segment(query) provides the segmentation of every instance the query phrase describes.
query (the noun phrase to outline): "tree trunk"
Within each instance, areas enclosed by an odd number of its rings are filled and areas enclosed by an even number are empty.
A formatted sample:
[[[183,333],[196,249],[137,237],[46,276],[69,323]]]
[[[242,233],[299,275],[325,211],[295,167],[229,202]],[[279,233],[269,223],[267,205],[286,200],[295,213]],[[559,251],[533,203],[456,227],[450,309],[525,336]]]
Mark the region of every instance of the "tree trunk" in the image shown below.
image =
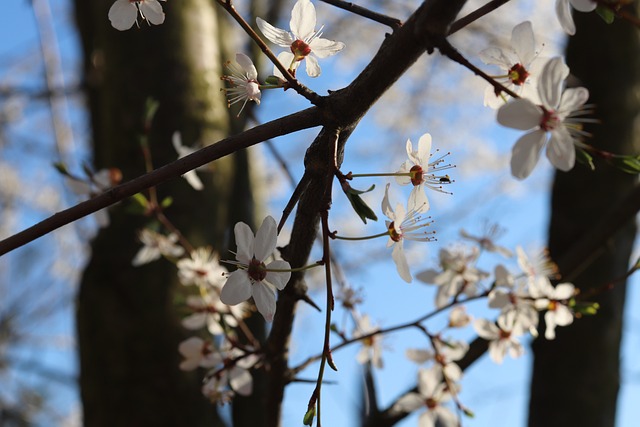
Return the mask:
[[[600,292],[590,300],[600,303],[599,314],[578,319],[569,327],[557,329],[557,340],[536,339],[533,344],[534,360],[529,411],[529,427],[579,426],[586,427],[610,427],[615,425],[616,403],[620,380],[620,345],[625,294],[625,282],[617,282],[612,290]],[[640,138],[635,127],[640,111],[640,45],[637,29],[623,20],[607,26],[595,13],[575,13],[577,32],[569,41],[566,58],[571,71],[590,92],[590,103],[595,104],[597,117],[603,122],[587,128],[594,135],[588,142],[609,152],[630,154],[640,152]],[[560,260],[566,250],[607,214],[608,209],[628,193],[634,185],[636,178],[599,162],[595,173],[580,164],[569,173],[557,172],[553,186],[551,219],[549,234],[549,248],[552,259],[558,259],[561,274],[569,268]],[[627,272],[636,230],[634,222],[630,221],[596,253],[592,263],[585,259],[585,267],[574,277],[568,278],[584,293],[600,288]]]
[[[186,337],[174,304],[185,292],[177,282],[176,266],[163,260],[135,268],[130,264],[140,246],[135,233],[151,219],[127,213],[125,203],[111,209],[111,226],[101,230],[92,245],[92,256],[83,276],[77,304],[78,341],[80,354],[81,390],[85,426],[212,426],[221,424],[214,408],[200,393],[202,372],[183,373],[178,368],[181,358],[177,350],[178,343]],[[96,168],[119,167],[125,180],[144,174],[145,169],[139,137],[143,132],[144,104],[149,97],[158,100],[160,106],[149,133],[149,144],[155,168],[178,158],[171,144],[171,133],[179,130],[186,145],[202,142],[212,143],[227,135],[230,125],[226,101],[220,90],[221,63],[230,58],[221,45],[230,37],[221,30],[221,10],[211,0],[186,0],[162,3],[166,13],[164,25],[152,26],[140,21],[141,28],[120,32],[111,27],[106,15],[114,0],[76,0],[76,12],[84,54],[85,81],[91,118]],[[196,192],[182,178],[158,187],[159,199],[170,195],[174,201],[165,213],[194,246],[212,245],[220,252],[230,245],[228,231],[237,219],[253,224],[253,208],[246,152],[212,163],[210,173],[202,175],[205,191]]]

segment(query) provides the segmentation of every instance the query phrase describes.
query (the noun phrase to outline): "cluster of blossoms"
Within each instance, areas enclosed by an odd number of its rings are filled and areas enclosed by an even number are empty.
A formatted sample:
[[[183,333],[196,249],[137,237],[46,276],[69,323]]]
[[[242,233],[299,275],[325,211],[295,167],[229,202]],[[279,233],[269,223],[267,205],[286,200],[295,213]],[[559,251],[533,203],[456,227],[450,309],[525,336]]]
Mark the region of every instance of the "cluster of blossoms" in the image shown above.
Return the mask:
[[[588,134],[582,130],[582,123],[590,120],[576,117],[589,112],[585,105],[589,97],[589,91],[582,87],[565,89],[565,81],[569,74],[569,69],[559,57],[548,59],[540,58],[536,49],[534,36],[531,23],[527,21],[518,25],[513,29],[510,49],[491,47],[481,52],[480,56],[488,64],[497,65],[507,73],[496,80],[503,83],[507,89],[516,91],[519,97],[504,104],[506,97],[502,92],[496,93],[493,87],[488,88],[485,94],[485,104],[494,107],[502,105],[498,111],[497,120],[501,125],[515,129],[529,131],[517,141],[512,150],[511,171],[515,178],[524,179],[530,175],[537,163],[543,148],[547,146],[546,155],[553,166],[562,171],[568,171],[574,167],[576,157],[575,150],[586,147],[581,139]]]

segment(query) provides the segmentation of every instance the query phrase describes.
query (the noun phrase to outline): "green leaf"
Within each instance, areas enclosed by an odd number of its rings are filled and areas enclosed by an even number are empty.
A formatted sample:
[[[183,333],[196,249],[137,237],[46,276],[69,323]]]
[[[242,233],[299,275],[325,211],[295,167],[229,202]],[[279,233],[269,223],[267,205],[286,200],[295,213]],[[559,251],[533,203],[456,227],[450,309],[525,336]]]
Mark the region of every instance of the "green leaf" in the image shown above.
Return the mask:
[[[154,117],[159,107],[159,102],[156,100],[152,98],[147,98],[145,106],[145,111],[144,116],[145,122],[146,124],[150,124]]]
[[[316,414],[316,410],[315,405],[312,405],[307,411],[304,416],[303,421],[303,425],[310,426],[312,426]]]
[[[162,208],[167,208],[172,205],[173,201],[173,198],[169,196],[162,200],[160,204]]]
[[[53,165],[56,170],[61,174],[65,176],[70,176],[70,174],[65,164],[61,162],[54,162]]]
[[[373,211],[360,196],[360,194],[363,194],[372,190],[375,186],[373,185],[367,190],[364,191],[353,189],[346,181],[342,183],[342,187],[343,191],[349,200],[354,210],[365,224],[367,223],[366,219],[377,221],[377,217]]]
[[[608,24],[614,23],[613,22],[615,18],[615,14],[611,8],[605,6],[599,5],[598,5],[596,9],[597,14]]]
[[[631,174],[640,174],[640,156],[624,155],[615,155],[607,160],[615,167],[624,172]]]
[[[133,203],[129,204],[126,209],[128,213],[139,215],[143,215],[147,214],[149,203],[145,196],[141,193],[136,193],[128,199]]]
[[[595,166],[593,162],[593,157],[586,151],[582,149],[578,149],[577,151],[576,149],[576,160],[590,168],[592,171],[595,170]]]

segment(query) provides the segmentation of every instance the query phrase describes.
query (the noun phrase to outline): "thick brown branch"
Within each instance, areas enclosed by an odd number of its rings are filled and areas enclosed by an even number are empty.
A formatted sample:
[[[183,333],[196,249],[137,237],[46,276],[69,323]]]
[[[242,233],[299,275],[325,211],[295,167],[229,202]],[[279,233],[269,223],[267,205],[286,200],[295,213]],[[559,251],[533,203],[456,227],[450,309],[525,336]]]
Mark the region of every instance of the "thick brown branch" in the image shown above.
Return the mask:
[[[238,135],[232,136],[204,148],[192,154],[109,190],[102,194],[87,201],[57,213],[37,224],[0,242],[0,256],[74,221],[118,202],[139,192],[162,183],[170,179],[175,178],[189,171],[239,150],[256,144],[268,139],[316,126],[322,123],[317,108],[313,107],[256,127]]]

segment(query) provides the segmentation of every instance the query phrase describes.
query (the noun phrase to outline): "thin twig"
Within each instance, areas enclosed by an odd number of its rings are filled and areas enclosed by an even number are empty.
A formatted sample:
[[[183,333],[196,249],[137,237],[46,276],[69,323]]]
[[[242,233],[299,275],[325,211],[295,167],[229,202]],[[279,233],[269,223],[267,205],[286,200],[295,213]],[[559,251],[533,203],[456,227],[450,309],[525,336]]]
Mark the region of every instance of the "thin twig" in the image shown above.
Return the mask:
[[[451,26],[448,34],[450,35],[456,32],[479,19],[484,16],[495,10],[505,4],[511,0],[492,0],[483,6],[479,8],[465,16],[455,21]]]
[[[390,27],[395,30],[402,26],[402,21],[396,18],[376,12],[354,4],[353,3],[340,0],[320,0],[326,3],[332,5],[355,14],[361,16]]]

